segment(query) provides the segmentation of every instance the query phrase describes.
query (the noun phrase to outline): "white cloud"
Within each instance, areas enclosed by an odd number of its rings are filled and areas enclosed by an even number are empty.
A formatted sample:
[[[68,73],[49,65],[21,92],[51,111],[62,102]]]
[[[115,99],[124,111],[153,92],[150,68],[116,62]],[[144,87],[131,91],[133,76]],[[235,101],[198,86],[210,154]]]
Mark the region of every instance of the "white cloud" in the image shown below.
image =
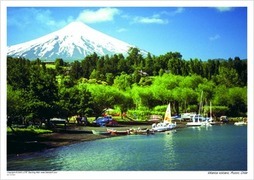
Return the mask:
[[[168,16],[174,16],[176,15],[184,12],[184,8],[180,7],[177,8],[173,11],[162,11],[149,17],[147,17],[137,16],[133,18],[133,23],[137,23],[150,24],[168,24],[169,22],[169,20],[167,18],[162,18],[163,14],[165,16],[163,17]]]
[[[95,11],[89,10],[85,10],[81,12],[76,20],[81,21],[85,23],[95,23],[99,22],[112,21],[114,20],[114,16],[120,14],[120,10],[119,10],[116,8],[101,8]]]
[[[220,37],[221,36],[217,34],[208,38],[210,39],[208,40],[213,41],[218,40]]]
[[[233,7],[215,7],[215,9],[216,9],[220,12],[225,12],[233,10]]]
[[[14,15],[11,14],[8,18],[8,25],[13,26],[15,26],[22,30],[25,29],[30,26],[36,26],[37,28],[50,29],[60,28],[64,26],[73,20],[73,19],[74,18],[70,17],[66,20],[62,20],[58,21],[53,18],[50,10],[42,8],[43,9],[35,8],[21,8],[17,10],[16,10]],[[22,14],[20,16],[16,14]]]
[[[175,16],[175,15],[183,13],[185,9],[181,7],[176,8],[175,10],[171,11],[163,11],[158,14],[161,14],[162,15]]]
[[[133,22],[134,23],[150,24],[167,24],[168,22],[168,20],[166,19],[160,18],[160,15],[158,14],[156,14],[151,17],[139,17],[141,16],[134,17]]]

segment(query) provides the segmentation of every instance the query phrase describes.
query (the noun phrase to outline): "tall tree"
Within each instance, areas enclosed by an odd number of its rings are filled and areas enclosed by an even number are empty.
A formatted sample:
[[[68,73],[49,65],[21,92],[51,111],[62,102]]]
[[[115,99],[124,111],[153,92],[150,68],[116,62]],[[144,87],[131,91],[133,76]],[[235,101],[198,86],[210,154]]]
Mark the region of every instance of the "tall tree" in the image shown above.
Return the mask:
[[[142,65],[143,57],[139,49],[134,47],[135,48],[131,47],[128,52],[127,61],[129,67],[133,67],[133,71],[135,69],[142,68],[141,63]]]
[[[71,78],[71,79],[76,80],[77,80],[82,77],[83,73],[83,70],[80,62],[78,61],[74,61],[71,65],[71,66],[69,74]]]
[[[232,87],[238,84],[238,75],[236,70],[231,68],[224,67],[220,67],[219,70],[219,74],[215,76],[214,76],[213,80],[218,84],[223,84],[227,86],[228,87]]]
[[[27,94],[27,111],[32,117],[33,118],[49,118],[53,116],[54,114],[54,107],[56,100],[57,102],[57,97],[58,91],[56,82],[54,77],[51,76],[37,67],[34,67],[31,71],[29,90]]]
[[[16,123],[23,123],[22,119],[26,116],[25,111],[26,104],[26,100],[23,95],[25,92],[25,91],[20,89],[16,90],[15,91],[11,85],[7,85],[7,114],[8,120],[10,125],[16,121]]]
[[[17,58],[7,57],[7,83],[12,86],[13,89],[25,89],[27,88],[29,84],[30,70],[30,61],[23,58]]]
[[[148,75],[153,75],[154,67],[154,61],[150,53],[149,52],[146,58],[145,57],[145,62],[144,71],[148,73]]]

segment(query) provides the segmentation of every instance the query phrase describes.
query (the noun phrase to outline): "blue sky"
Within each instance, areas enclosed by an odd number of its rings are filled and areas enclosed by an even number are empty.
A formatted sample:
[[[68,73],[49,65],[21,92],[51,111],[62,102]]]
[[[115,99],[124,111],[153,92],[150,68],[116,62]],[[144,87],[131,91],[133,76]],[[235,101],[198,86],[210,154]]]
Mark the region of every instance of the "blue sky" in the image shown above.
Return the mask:
[[[13,45],[37,38],[59,29],[73,21],[81,21],[93,28],[109,35],[146,50],[157,56],[172,51],[180,52],[185,60],[197,58],[203,60],[218,58],[222,58],[227,59],[231,57],[233,58],[237,56],[243,59],[247,58],[247,7],[225,7],[221,8],[205,7],[95,7],[37,7],[7,7],[7,45]]]

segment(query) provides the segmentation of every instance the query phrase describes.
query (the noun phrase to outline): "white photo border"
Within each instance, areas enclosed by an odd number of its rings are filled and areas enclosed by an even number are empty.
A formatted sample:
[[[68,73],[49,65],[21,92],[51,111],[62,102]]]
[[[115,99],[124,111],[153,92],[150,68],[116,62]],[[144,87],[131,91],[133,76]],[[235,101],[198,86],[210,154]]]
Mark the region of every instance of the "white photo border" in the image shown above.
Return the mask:
[[[1,175],[1,179],[253,179],[253,108],[253,63],[254,58],[253,50],[253,16],[254,18],[253,9],[253,1],[177,1],[162,1],[158,0],[144,1],[108,1],[106,0],[102,1],[97,0],[89,1],[47,1],[13,1],[1,1],[1,8],[0,12],[1,18],[1,56],[0,65],[1,99],[1,111],[0,115],[1,119]],[[247,7],[248,11],[248,32],[247,36],[248,42],[247,50],[248,68],[248,144],[248,173],[244,175],[211,175],[204,171],[199,171],[195,172],[189,171],[150,172],[115,171],[110,172],[106,171],[88,171],[54,172],[8,172],[6,164],[6,123],[6,76],[6,65],[7,43],[7,8],[10,7],[219,7]]]

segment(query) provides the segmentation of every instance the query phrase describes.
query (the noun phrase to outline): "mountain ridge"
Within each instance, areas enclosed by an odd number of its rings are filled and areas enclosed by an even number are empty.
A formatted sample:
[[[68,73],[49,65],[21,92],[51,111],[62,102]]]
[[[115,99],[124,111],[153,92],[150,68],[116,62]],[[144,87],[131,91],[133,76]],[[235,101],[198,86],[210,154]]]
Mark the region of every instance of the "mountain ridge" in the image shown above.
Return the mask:
[[[72,22],[66,26],[61,29],[48,34],[38,38],[22,43],[8,47],[7,54],[8,56],[19,57],[23,57],[29,59],[36,59],[38,58],[42,60],[51,61],[55,60],[57,58],[61,58],[67,61],[82,60],[88,55],[96,53],[100,56],[118,54],[122,53],[123,55],[127,55],[129,49],[135,46],[122,41],[103,33],[92,28],[81,22]],[[142,54],[147,54],[147,51],[141,50]]]

